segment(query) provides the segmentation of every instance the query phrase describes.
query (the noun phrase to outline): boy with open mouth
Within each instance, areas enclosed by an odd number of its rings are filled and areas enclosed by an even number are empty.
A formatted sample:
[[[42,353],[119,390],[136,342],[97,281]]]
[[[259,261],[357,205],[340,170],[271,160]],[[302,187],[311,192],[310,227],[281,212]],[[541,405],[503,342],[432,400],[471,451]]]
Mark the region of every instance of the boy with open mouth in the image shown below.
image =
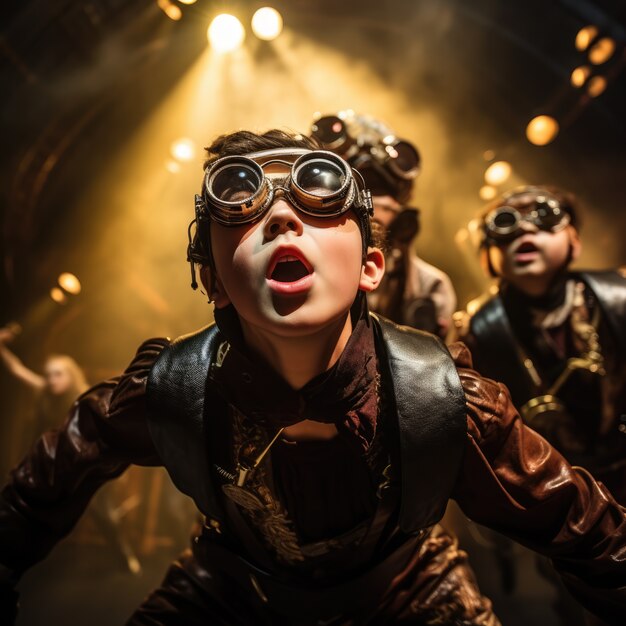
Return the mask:
[[[195,285],[195,265],[215,308],[216,324],[176,340],[154,339],[143,344],[125,374],[93,388],[79,399],[62,431],[47,434],[14,473],[3,494],[0,512],[0,555],[6,604],[15,599],[10,585],[71,529],[95,489],[133,463],[164,465],[178,488],[193,498],[206,520],[193,545],[169,570],[163,583],[132,616],[128,624],[388,624],[397,623],[498,624],[487,600],[481,597],[454,543],[437,526],[449,498],[455,498],[469,517],[502,531],[551,558],[570,588],[589,609],[618,624],[626,615],[623,555],[626,542],[626,513],[584,470],[573,469],[543,438],[523,426],[504,387],[473,372],[468,351],[459,344],[449,350],[434,336],[398,326],[369,314],[364,295],[377,287],[384,270],[384,257],[370,238],[371,199],[357,173],[338,155],[318,150],[313,142],[272,130],[264,135],[242,132],[220,137],[210,148],[188,253]]]

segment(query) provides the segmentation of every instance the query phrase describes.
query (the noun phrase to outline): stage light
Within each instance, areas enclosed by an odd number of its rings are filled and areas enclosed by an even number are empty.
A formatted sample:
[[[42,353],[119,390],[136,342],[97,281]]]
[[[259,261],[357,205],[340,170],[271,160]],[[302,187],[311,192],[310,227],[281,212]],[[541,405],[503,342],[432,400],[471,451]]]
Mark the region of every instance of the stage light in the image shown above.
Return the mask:
[[[218,52],[230,52],[240,47],[245,38],[245,31],[242,24],[235,16],[227,14],[221,14],[214,18],[209,27],[207,33],[208,40],[212,48]]]
[[[593,39],[597,36],[598,32],[598,28],[592,25],[589,25],[584,27],[577,33],[575,41],[575,46],[577,50],[582,51],[586,50]]]
[[[613,54],[616,46],[614,40],[608,37],[604,37],[594,44],[589,51],[588,55],[589,59],[593,64],[598,65],[602,64],[609,60]]]
[[[542,146],[546,145],[553,141],[558,134],[559,130],[559,125],[556,119],[547,115],[540,115],[532,119],[527,126],[526,131],[526,135],[528,140],[535,145]]]
[[[487,201],[494,199],[497,193],[497,191],[495,187],[491,185],[483,185],[479,191],[479,195],[482,200]]]
[[[194,4],[197,0],[178,0],[181,4],[188,5]]]
[[[64,292],[58,287],[53,287],[50,291],[50,296],[53,300],[59,304],[64,304],[67,302],[67,298]]]
[[[179,21],[182,17],[182,10],[178,6],[173,4],[170,0],[158,0],[157,3],[159,7],[168,17],[174,21]]]
[[[276,10],[270,7],[262,7],[254,13],[251,24],[254,34],[260,39],[269,41],[275,39],[282,32],[283,22],[281,14]]]
[[[593,76],[589,81],[587,87],[587,93],[592,97],[596,97],[603,93],[607,86],[607,81],[605,77],[601,76]]]
[[[180,162],[190,162],[195,156],[195,144],[190,138],[180,138],[173,142],[170,147],[170,153],[174,159]]]
[[[72,295],[78,295],[81,291],[81,284],[78,278],[73,274],[68,272],[64,272],[58,276],[58,283],[61,288],[66,292]]]
[[[572,86],[577,87],[582,87],[591,73],[590,66],[584,65],[574,69],[571,75],[571,82]]]
[[[510,164],[505,161],[498,161],[491,164],[486,170],[484,175],[485,181],[489,185],[496,186],[504,183],[510,176],[512,169]]]

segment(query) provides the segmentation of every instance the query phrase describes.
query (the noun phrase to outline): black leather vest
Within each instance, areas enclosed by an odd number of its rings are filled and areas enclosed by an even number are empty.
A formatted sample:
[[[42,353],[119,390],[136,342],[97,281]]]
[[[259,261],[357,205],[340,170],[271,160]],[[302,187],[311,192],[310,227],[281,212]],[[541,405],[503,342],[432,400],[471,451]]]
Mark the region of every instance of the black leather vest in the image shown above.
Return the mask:
[[[393,392],[392,401],[396,413],[401,483],[400,526],[403,532],[413,533],[432,525],[441,519],[457,478],[466,443],[465,397],[454,362],[442,342],[431,335],[372,316],[383,384]],[[195,333],[177,339],[160,354],[149,375],[147,389],[148,424],[154,444],[175,485],[194,500],[200,511],[210,518],[221,521],[225,518],[212,476],[209,441],[211,421],[221,411],[228,411],[227,402],[209,376],[210,368],[215,366],[219,347],[224,341],[216,325],[212,325]]]
[[[470,332],[475,341],[473,355],[475,368],[485,376],[492,377],[506,384],[510,391],[514,404],[519,407],[536,395],[532,381],[523,361],[520,345],[514,333],[500,295],[494,295],[472,317],[470,323]],[[592,292],[602,312],[602,316],[611,335],[611,343],[622,355],[626,353],[626,279],[618,271],[591,271],[571,273],[572,277],[583,281]]]

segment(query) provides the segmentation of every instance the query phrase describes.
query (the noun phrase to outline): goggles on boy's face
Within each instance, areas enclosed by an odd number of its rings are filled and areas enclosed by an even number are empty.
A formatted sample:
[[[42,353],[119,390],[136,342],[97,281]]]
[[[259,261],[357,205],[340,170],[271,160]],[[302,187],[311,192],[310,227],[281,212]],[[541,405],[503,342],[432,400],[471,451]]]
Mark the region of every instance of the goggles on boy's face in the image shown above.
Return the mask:
[[[315,217],[326,218],[336,217],[353,208],[368,221],[373,211],[370,196],[358,174],[339,156],[327,151],[314,151],[292,148],[282,148],[254,153],[243,156],[229,156],[221,158],[210,164],[205,173],[202,196],[196,196],[197,218],[207,217],[225,226],[235,226],[253,222],[261,218],[271,206],[279,190],[298,211]],[[198,209],[207,211],[205,216],[198,215]]]
[[[320,118],[312,124],[312,134],[323,146],[344,156],[352,163],[358,167],[366,161],[373,161],[389,170],[395,176],[404,180],[413,180],[419,172],[421,162],[421,158],[417,149],[412,143],[389,134],[384,137],[371,129],[369,133],[358,125],[363,123],[360,117],[356,124],[358,128],[350,130],[350,126],[340,117],[333,115],[328,115]]]
[[[485,231],[488,238],[497,243],[512,241],[523,233],[522,222],[528,222],[534,224],[538,229],[555,233],[564,229],[570,222],[570,215],[562,209],[560,203],[554,198],[546,196],[537,196],[534,200],[534,209],[522,212],[511,206],[504,205],[495,209],[488,214],[485,220]]]

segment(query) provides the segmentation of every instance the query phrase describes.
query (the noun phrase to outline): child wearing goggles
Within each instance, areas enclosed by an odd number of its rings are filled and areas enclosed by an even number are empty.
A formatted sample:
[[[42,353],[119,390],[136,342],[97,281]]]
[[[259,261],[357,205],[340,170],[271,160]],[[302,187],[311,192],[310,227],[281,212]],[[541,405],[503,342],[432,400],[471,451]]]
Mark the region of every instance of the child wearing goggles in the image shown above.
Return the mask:
[[[480,253],[483,267],[499,281],[497,293],[486,296],[471,315],[456,314],[460,338],[470,346],[478,369],[485,375],[500,378],[509,388],[515,405],[526,423],[541,434],[573,464],[583,467],[608,486],[620,504],[626,504],[626,436],[623,420],[626,409],[626,279],[617,271],[597,272],[571,271],[569,265],[578,258],[581,250],[575,201],[572,195],[556,188],[531,186],[515,189],[487,206],[482,217],[483,240]]]
[[[458,344],[449,351],[434,336],[398,326],[368,313],[364,295],[376,287],[383,273],[383,255],[363,234],[366,194],[340,161],[328,158],[330,170],[323,170],[314,143],[275,130],[263,135],[242,132],[222,137],[212,144],[189,253],[214,304],[216,323],[173,341],[156,338],[143,343],[125,374],[94,387],[78,400],[62,430],[45,435],[13,474],[0,499],[0,569],[5,608],[16,600],[11,585],[69,531],[98,487],[133,463],[165,466],[176,486],[194,500],[205,520],[191,547],[169,570],[163,582],[130,619],[129,625],[286,624],[456,623],[498,625],[489,603],[477,590],[463,554],[437,524],[452,496],[472,519],[497,528],[552,558],[569,586],[591,610],[623,620],[626,615],[622,566],[614,556],[625,551],[626,516],[602,485],[572,467],[540,437],[522,425],[503,387],[474,373],[467,350]],[[316,163],[304,177],[297,168],[308,162]],[[333,198],[327,213],[322,198]]]
[[[324,147],[341,155],[362,175],[371,193],[376,227],[386,235],[386,273],[379,288],[368,297],[371,309],[396,322],[437,334],[444,339],[448,333],[456,303],[456,294],[447,274],[425,261],[416,254],[413,245],[420,229],[420,209],[407,206],[422,164],[420,153],[412,143],[395,135],[385,124],[369,116],[356,114],[351,111],[343,111],[336,115],[327,115],[319,118],[312,124],[312,134]]]

